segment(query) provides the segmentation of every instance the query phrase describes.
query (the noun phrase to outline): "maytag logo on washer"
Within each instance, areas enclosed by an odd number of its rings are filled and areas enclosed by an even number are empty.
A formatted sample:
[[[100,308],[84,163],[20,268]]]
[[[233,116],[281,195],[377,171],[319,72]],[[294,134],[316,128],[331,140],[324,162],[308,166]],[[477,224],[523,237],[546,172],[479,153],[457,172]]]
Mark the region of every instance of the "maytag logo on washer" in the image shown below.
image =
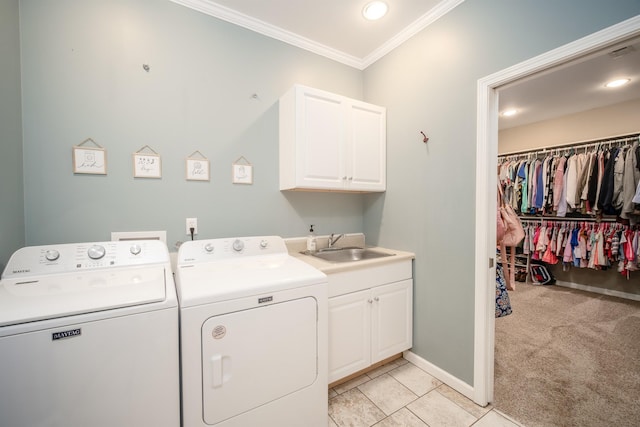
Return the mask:
[[[222,339],[226,334],[226,327],[222,325],[219,325],[215,327],[212,332],[212,337],[215,339]]]
[[[52,341],[58,340],[62,339],[75,337],[81,335],[81,328],[76,328],[78,329],[74,329],[65,331],[56,332],[52,333]]]

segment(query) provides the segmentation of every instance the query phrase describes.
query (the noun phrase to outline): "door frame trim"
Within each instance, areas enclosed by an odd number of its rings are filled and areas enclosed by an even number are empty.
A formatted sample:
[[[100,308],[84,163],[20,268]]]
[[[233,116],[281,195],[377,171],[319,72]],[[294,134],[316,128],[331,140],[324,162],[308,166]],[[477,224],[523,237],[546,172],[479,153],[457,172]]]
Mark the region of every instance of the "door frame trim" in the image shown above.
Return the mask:
[[[495,294],[495,237],[496,233],[495,206],[497,191],[498,124],[498,109],[499,105],[498,88],[507,84],[579,58],[611,45],[640,34],[640,14],[634,17],[535,57],[480,79],[477,83],[477,124],[476,169],[475,260],[475,308],[474,331],[474,402],[484,407],[494,399]]]

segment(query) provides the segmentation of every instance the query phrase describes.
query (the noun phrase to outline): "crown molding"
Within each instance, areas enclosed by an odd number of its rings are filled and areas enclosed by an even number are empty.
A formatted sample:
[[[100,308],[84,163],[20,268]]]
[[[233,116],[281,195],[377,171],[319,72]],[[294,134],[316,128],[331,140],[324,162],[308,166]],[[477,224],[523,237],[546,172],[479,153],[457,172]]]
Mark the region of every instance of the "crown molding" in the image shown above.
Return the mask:
[[[361,69],[365,69],[415,35],[462,3],[465,0],[442,0],[433,8],[390,39],[378,48],[361,60]]]
[[[433,9],[418,19],[366,57],[360,58],[316,42],[302,36],[220,5],[211,0],[169,0],[175,3],[228,22],[243,27],[261,34],[325,57],[357,69],[363,70],[403,43],[411,37],[444,15],[465,0],[443,0]]]

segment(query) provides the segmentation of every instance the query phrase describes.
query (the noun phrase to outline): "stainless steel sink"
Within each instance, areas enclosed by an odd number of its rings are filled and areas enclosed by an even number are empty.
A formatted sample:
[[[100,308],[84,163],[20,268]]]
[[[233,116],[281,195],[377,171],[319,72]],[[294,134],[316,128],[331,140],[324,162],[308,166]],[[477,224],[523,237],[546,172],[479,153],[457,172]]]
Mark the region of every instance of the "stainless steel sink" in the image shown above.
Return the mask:
[[[325,261],[338,263],[343,262],[350,262],[392,256],[394,255],[369,249],[356,247],[346,247],[344,248],[328,248],[322,249],[316,252],[302,252],[302,253],[316,257],[325,260]]]

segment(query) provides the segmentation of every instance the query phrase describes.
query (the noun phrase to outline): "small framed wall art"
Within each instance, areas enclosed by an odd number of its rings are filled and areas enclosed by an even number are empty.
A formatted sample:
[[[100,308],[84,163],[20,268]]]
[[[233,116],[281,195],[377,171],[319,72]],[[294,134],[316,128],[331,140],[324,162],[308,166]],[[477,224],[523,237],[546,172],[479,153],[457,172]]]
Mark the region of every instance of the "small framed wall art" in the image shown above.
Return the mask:
[[[208,159],[198,151],[194,151],[186,160],[186,180],[197,181],[210,181],[210,163]]]
[[[161,156],[150,147],[146,145],[133,154],[133,162],[134,178],[161,178]]]
[[[232,168],[232,182],[235,184],[253,184],[253,166],[243,155],[233,163]]]
[[[106,175],[107,171],[107,165],[106,150],[90,138],[88,138],[77,146],[73,146],[72,151],[73,173],[76,174],[97,174]],[[93,144],[93,146],[86,146],[87,142]]]

